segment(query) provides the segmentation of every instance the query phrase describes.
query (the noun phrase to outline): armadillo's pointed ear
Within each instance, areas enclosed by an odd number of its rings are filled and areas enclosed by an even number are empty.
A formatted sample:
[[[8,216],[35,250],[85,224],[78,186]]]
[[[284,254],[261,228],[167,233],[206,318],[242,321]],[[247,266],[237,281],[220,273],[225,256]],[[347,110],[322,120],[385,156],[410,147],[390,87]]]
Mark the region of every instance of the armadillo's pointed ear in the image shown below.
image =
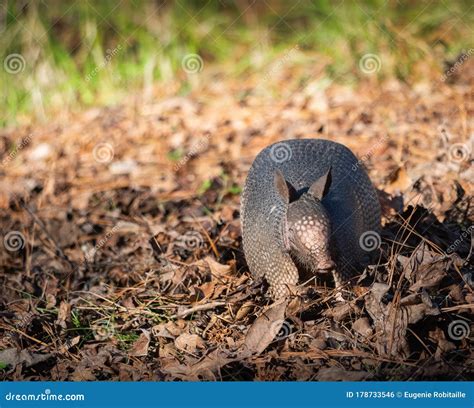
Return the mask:
[[[332,181],[331,171],[331,167],[329,167],[328,171],[322,176],[315,181],[311,186],[307,192],[320,201],[328,192]]]
[[[294,199],[296,195],[296,191],[292,185],[287,181],[286,181],[282,172],[277,169],[274,174],[274,182],[275,188],[278,193],[283,199],[287,203]]]

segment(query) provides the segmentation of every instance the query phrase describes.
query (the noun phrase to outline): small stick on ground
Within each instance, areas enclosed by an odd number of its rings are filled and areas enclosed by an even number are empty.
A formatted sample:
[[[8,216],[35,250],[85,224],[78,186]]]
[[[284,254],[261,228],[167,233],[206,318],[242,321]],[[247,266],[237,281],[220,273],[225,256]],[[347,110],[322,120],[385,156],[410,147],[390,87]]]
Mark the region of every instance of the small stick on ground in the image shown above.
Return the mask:
[[[214,302],[208,303],[200,305],[195,306],[189,309],[180,312],[170,317],[173,318],[183,318],[195,312],[206,310],[209,310],[217,307],[226,305],[227,303],[228,302],[220,301],[216,301]]]

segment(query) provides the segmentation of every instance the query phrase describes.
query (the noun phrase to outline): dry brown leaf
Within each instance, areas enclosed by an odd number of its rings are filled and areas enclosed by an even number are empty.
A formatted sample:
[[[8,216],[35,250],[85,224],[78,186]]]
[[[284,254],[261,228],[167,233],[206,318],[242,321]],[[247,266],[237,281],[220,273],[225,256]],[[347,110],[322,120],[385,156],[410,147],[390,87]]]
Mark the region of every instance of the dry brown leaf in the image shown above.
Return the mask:
[[[236,314],[235,321],[237,321],[237,322],[241,320],[251,312],[254,308],[254,302],[248,301],[247,301],[240,307]]]
[[[162,323],[158,325],[153,326],[151,330],[152,333],[154,337],[161,337],[165,338],[174,339],[176,336],[175,331],[173,325],[170,329],[170,323],[174,324],[173,322],[169,322],[167,323]]]
[[[376,338],[377,349],[380,355],[396,357],[403,356],[405,359],[410,353],[409,345],[406,337],[408,325],[413,324],[417,322],[427,315],[434,315],[439,314],[439,310],[435,307],[428,305],[420,296],[419,304],[400,305],[394,302],[386,304],[381,300],[390,288],[387,284],[375,283],[365,299],[366,309],[375,324]],[[415,298],[410,299],[413,303]]]
[[[215,381],[216,377],[214,373],[224,366],[236,360],[236,358],[230,357],[227,351],[218,349],[216,349],[204,357],[202,360],[195,364],[189,365],[184,365],[177,362],[170,362],[161,370],[164,372],[172,375],[172,378],[178,378],[183,380],[194,381],[202,380],[203,379],[211,381]]]
[[[61,302],[59,306],[58,315],[56,322],[56,324],[60,325],[63,329],[67,328],[67,323],[69,320],[70,316],[71,306],[68,302],[62,301]]]
[[[400,255],[396,258],[403,267],[403,271],[407,280],[411,283],[409,290],[412,292],[416,292],[422,288],[428,288],[437,286],[446,275],[450,262],[450,258],[443,255],[436,254],[429,250],[429,249],[425,242],[423,242],[415,249],[410,258]]]
[[[209,281],[211,282],[206,282],[199,286],[197,287],[202,291],[204,298],[202,299],[209,299],[213,298],[214,290],[215,290],[216,282],[214,281]]]
[[[148,350],[150,341],[150,332],[146,330],[142,329],[142,333],[139,337],[137,341],[134,343],[129,353],[130,356],[145,356],[148,354]]]
[[[15,348],[11,348],[0,351],[0,361],[14,367],[19,364],[23,364],[27,367],[29,367],[44,361],[51,357],[51,353],[39,354],[41,353],[31,353],[26,349],[20,351]]]
[[[80,342],[80,336],[75,336],[75,337],[67,341],[60,347],[59,352],[62,354],[64,354]]]
[[[392,179],[386,189],[390,193],[396,193],[407,190],[412,184],[412,181],[404,167],[399,167],[394,174]]]
[[[196,334],[183,333],[175,339],[175,345],[177,349],[193,353],[198,349],[204,349],[206,344],[202,338]]]
[[[324,316],[328,317],[332,317],[334,320],[339,322],[343,320],[347,317],[352,313],[359,313],[360,311],[358,307],[354,304],[349,302],[347,302],[329,309],[328,309],[324,312]]]
[[[230,265],[225,265],[221,264],[215,260],[211,257],[206,257],[204,260],[208,265],[213,276],[220,278],[225,277],[227,277],[235,274],[235,261],[231,261]]]
[[[369,379],[373,376],[372,374],[364,371],[349,371],[343,368],[334,366],[332,367],[324,367],[319,370],[317,377],[317,381],[363,381]]]
[[[434,330],[429,332],[429,338],[437,344],[437,348],[435,354],[435,358],[437,361],[441,361],[443,354],[456,349],[455,345],[451,342],[447,340],[444,331],[438,327]]]
[[[355,321],[352,325],[352,329],[361,335],[365,337],[371,336],[373,334],[373,330],[370,324],[368,319],[364,317],[365,318],[360,318]]]
[[[75,370],[72,375],[70,379],[73,381],[96,381],[97,379],[96,375],[93,373],[93,369],[91,368],[84,368],[80,367]]]
[[[245,340],[243,348],[243,353],[256,354],[261,354],[266,348],[274,339],[279,332],[284,322],[286,308],[289,301],[285,300],[273,304],[267,311],[257,318],[248,331]]]

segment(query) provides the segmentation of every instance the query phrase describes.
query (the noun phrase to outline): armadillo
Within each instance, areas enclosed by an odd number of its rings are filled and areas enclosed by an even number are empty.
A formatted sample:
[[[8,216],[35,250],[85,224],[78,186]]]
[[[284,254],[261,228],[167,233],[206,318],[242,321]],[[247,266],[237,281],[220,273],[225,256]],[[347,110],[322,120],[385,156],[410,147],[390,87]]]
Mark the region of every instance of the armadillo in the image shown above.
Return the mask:
[[[291,288],[298,285],[300,276],[303,272],[313,274],[332,272],[336,286],[343,284],[362,271],[380,245],[380,206],[375,189],[361,163],[351,151],[343,145],[332,141],[319,139],[293,139],[276,143],[265,148],[256,157],[249,171],[241,197],[241,216],[244,254],[252,276],[265,278],[270,286],[270,293],[273,298],[284,297],[291,293]]]

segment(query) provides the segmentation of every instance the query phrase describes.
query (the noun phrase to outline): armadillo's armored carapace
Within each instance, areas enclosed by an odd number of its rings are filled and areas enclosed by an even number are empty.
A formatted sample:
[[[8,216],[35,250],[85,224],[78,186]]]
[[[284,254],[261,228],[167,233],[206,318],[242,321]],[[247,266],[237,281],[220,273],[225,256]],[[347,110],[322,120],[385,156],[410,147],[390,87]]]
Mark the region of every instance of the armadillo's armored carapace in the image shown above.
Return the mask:
[[[241,200],[241,216],[243,236],[243,248],[250,271],[257,277],[262,276],[269,282],[273,297],[285,296],[292,285],[297,285],[299,278],[298,268],[302,267],[315,273],[325,270],[333,270],[336,279],[346,280],[362,269],[370,258],[370,252],[379,238],[380,222],[380,207],[376,192],[362,165],[347,147],[332,141],[316,139],[282,141],[269,146],[258,154],[248,174]]]

